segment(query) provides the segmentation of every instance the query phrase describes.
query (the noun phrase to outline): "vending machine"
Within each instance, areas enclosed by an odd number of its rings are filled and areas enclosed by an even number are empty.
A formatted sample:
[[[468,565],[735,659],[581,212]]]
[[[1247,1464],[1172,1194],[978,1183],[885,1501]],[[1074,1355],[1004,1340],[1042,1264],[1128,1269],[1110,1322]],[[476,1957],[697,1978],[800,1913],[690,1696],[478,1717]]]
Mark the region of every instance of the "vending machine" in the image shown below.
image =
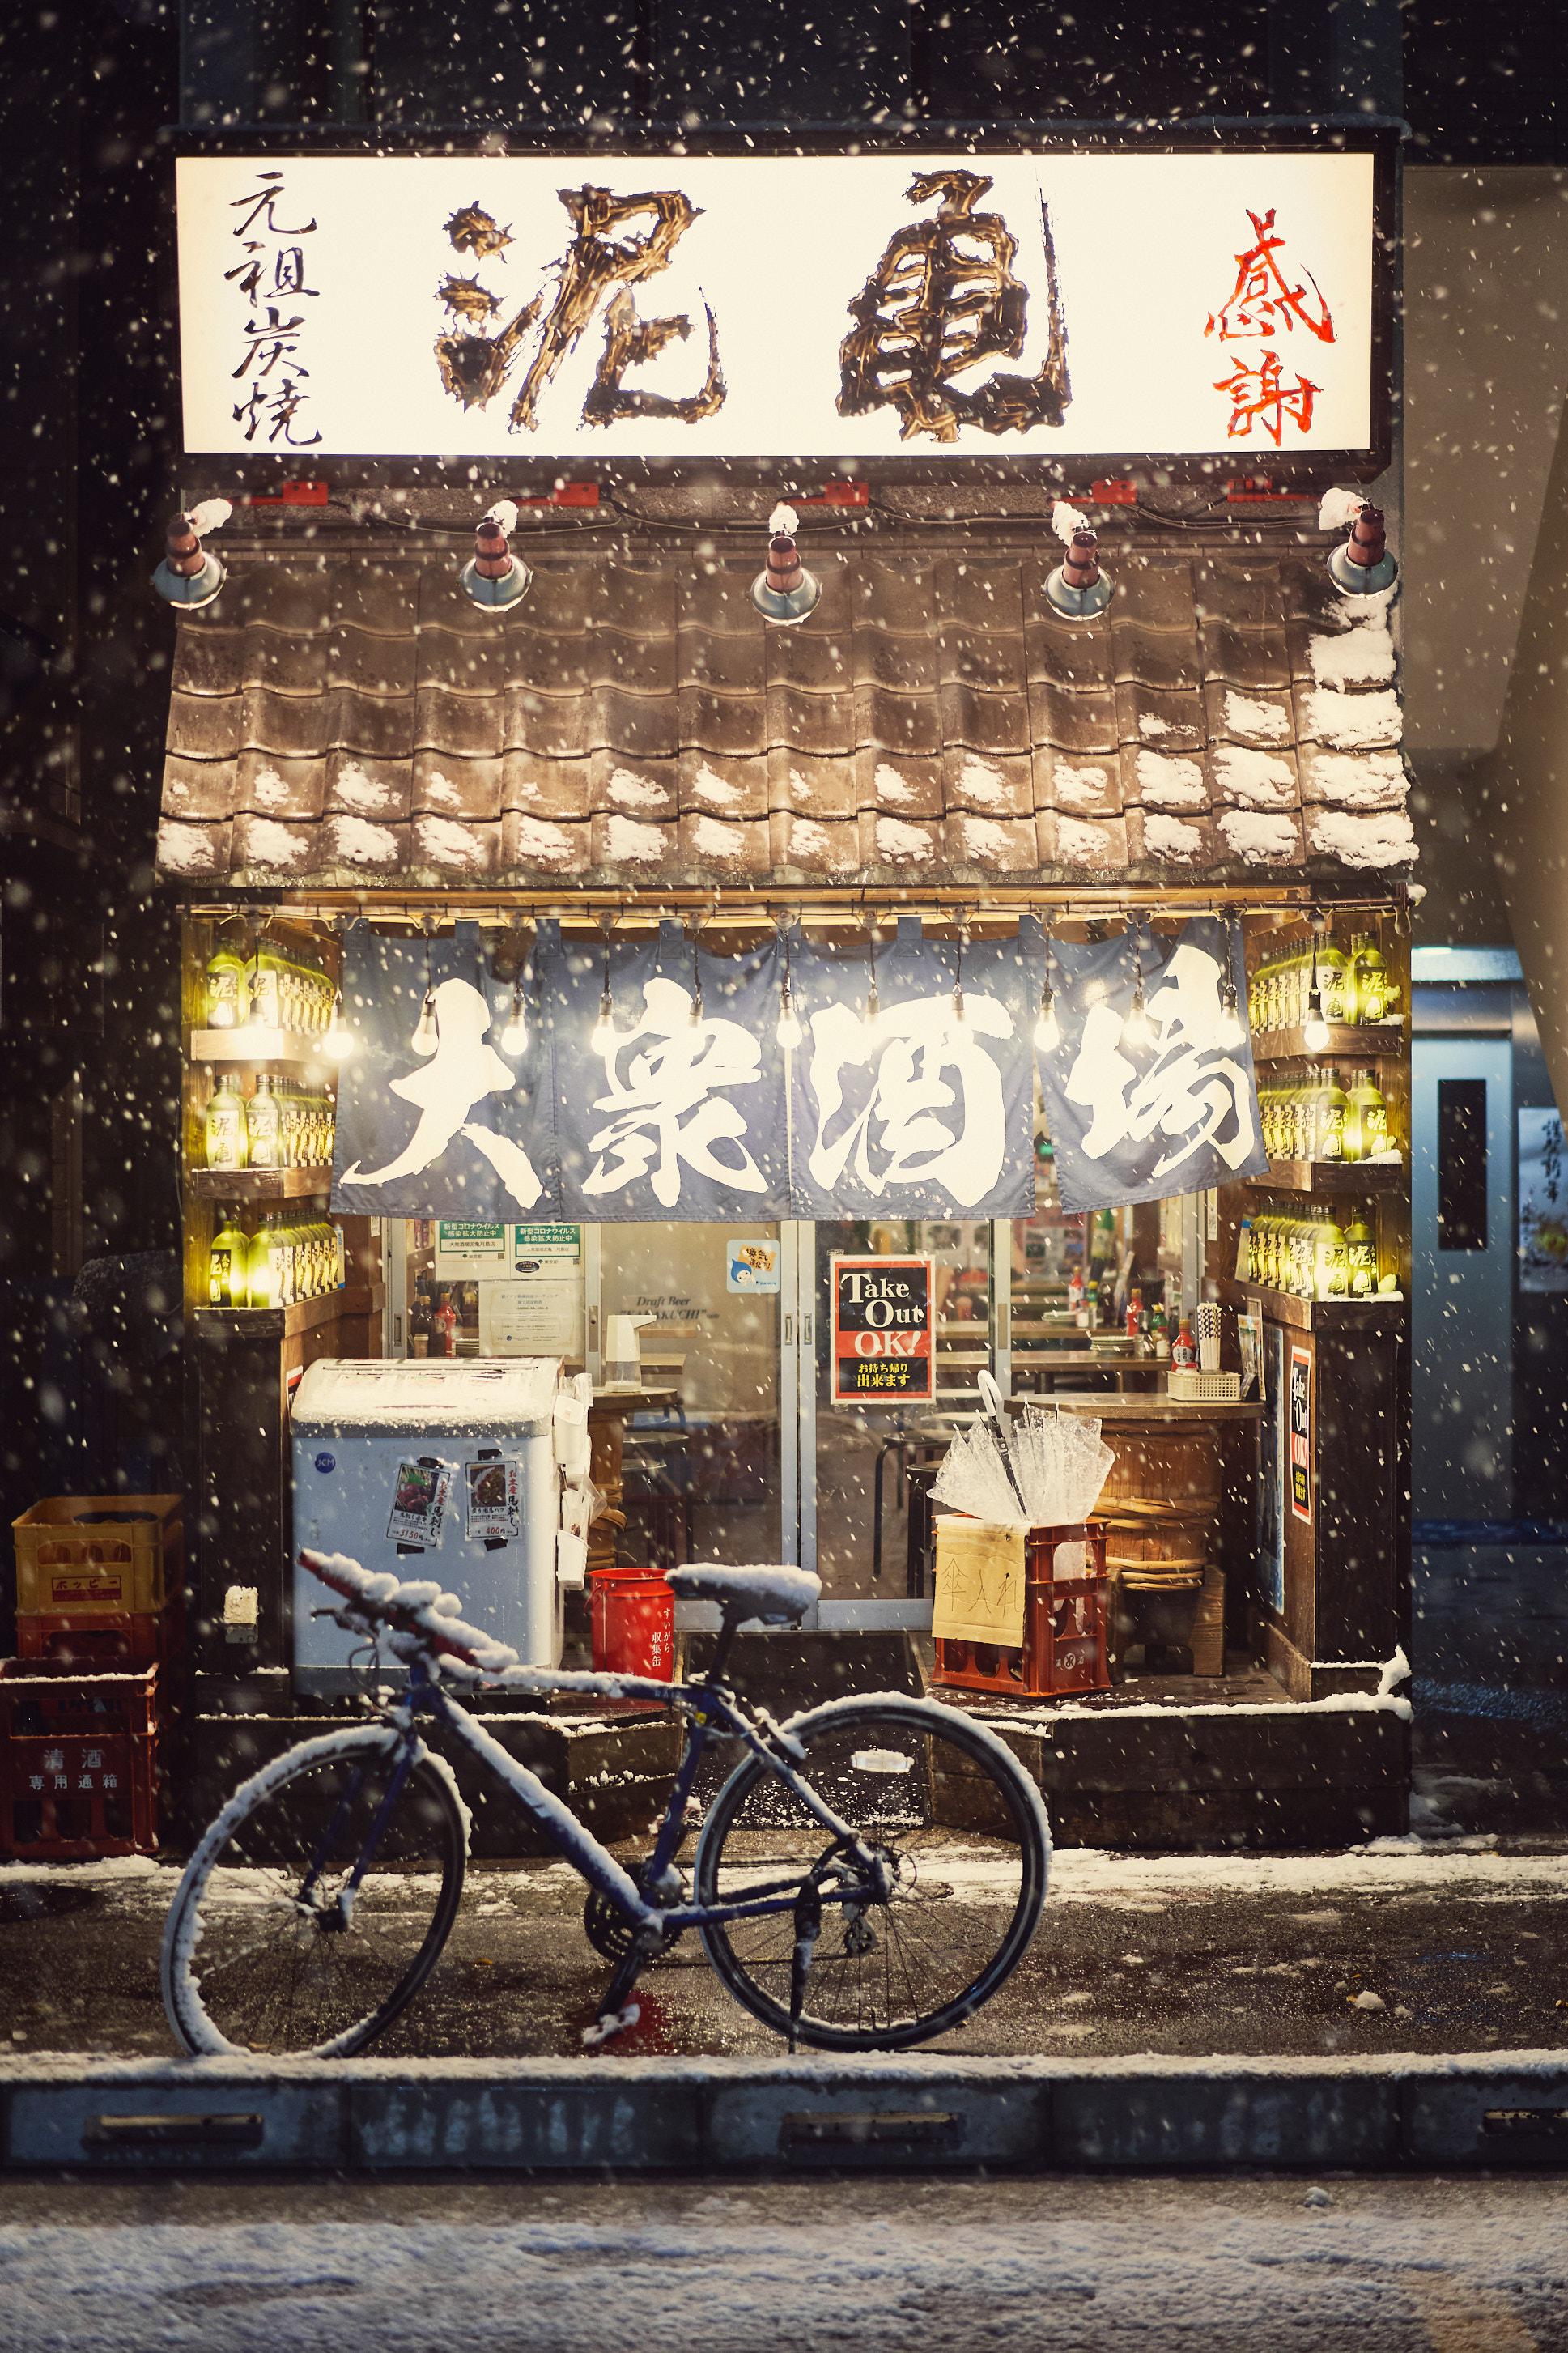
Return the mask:
[[[553,1427],[561,1364],[552,1357],[424,1360],[321,1359],[306,1368],[296,1391],[291,1419],[295,1546],[346,1553],[369,1569],[436,1581],[459,1597],[464,1619],[512,1647],[526,1664],[558,1665],[562,1648],[556,1543],[561,1514]],[[331,1599],[318,1580],[295,1565],[294,1680],[304,1691],[331,1692],[350,1688],[352,1639],[328,1619],[311,1616]]]

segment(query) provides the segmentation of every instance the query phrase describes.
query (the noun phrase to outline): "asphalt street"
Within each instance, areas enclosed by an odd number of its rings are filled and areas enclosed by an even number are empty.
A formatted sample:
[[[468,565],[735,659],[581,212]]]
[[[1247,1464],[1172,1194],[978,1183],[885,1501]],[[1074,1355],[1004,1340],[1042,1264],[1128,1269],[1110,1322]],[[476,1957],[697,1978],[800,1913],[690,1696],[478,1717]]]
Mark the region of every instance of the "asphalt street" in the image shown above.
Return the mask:
[[[1568,2342],[1568,2192],[1562,2178],[884,2179],[708,2182],[12,2180],[0,2185],[0,2353],[269,2353],[438,2352],[468,2343],[506,2353],[637,2353],[688,2342],[731,2353],[1564,2353]]]
[[[1391,1842],[1343,1856],[1139,1858],[1072,1849],[1058,1855],[1041,1929],[1029,1954],[997,1999],[940,2048],[997,2054],[1362,2054],[1568,2047],[1568,1852],[1434,1850]],[[157,1995],[156,1959],[163,1920],[177,1876],[170,1867],[131,1863],[37,1871],[0,1868],[0,1972],[12,2050],[165,2055],[174,2048]],[[472,1869],[453,1938],[424,1993],[377,2046],[378,2055],[551,2056],[575,2052],[606,1973],[582,1934],[582,1884],[563,1863]],[[643,1977],[639,2026],[615,2047],[624,2053],[779,2053],[779,2042],[731,2000],[690,1937]],[[963,1841],[955,1839],[947,1869],[955,1920],[982,1927],[984,1873],[966,1872]]]

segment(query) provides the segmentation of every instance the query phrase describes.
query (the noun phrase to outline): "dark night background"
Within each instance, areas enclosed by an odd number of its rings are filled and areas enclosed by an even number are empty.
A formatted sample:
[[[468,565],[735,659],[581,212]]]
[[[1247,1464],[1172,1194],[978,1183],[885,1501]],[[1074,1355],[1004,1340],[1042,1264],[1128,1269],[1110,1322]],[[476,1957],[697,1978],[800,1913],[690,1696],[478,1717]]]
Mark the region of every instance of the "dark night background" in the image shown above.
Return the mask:
[[[740,0],[703,8],[631,0],[601,15],[510,0],[26,0],[0,29],[8,205],[2,259],[8,358],[0,458],[5,559],[0,597],[4,894],[0,913],[0,1508],[8,1519],[37,1495],[112,1480],[141,1489],[179,1485],[176,926],[173,896],[152,879],[171,618],[146,588],[178,479],[176,343],[173,312],[173,164],[178,127],[422,125],[458,144],[488,132],[611,132],[617,124],[758,124],[774,139],[806,122],[844,132],[914,121],[969,125],[1250,115],[1405,115],[1408,164],[1568,164],[1568,24],[1558,8],[1512,0],[1481,10],[1343,0],[1342,5],[1089,7]]]

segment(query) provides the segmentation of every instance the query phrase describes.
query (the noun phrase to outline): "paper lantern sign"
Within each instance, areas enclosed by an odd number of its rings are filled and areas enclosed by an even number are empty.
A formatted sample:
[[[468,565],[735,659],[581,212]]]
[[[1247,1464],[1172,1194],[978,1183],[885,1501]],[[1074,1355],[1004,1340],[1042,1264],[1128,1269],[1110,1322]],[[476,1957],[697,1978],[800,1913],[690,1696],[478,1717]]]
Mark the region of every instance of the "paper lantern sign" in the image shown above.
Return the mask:
[[[1267,1172],[1249,1037],[1243,1021],[1227,1036],[1226,957],[1237,1006],[1246,1002],[1246,973],[1239,932],[1213,918],[1188,923],[1167,956],[1146,932],[1101,943],[1052,942],[1050,973],[1061,1042],[1039,1059],[1041,1085],[1063,1210],[1077,1212],[1189,1194]],[[1141,968],[1142,1020],[1137,1018]]]
[[[856,1257],[834,1255],[831,1263],[832,1326],[831,1398],[835,1404],[874,1405],[931,1401],[934,1396],[934,1344],[933,1337],[934,1261],[930,1258]]]

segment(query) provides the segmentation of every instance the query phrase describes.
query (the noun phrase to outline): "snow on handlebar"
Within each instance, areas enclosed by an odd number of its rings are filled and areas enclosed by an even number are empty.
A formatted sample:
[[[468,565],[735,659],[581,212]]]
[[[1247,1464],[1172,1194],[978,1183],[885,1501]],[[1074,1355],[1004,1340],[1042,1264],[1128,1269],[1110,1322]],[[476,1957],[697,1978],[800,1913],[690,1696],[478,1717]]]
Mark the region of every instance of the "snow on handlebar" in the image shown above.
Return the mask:
[[[389,1648],[401,1659],[434,1654],[464,1679],[479,1680],[501,1674],[522,1664],[516,1651],[461,1620],[459,1599],[430,1580],[400,1580],[386,1572],[370,1572],[348,1556],[301,1549],[300,1562],[320,1581],[347,1602],[370,1633],[384,1630]]]

